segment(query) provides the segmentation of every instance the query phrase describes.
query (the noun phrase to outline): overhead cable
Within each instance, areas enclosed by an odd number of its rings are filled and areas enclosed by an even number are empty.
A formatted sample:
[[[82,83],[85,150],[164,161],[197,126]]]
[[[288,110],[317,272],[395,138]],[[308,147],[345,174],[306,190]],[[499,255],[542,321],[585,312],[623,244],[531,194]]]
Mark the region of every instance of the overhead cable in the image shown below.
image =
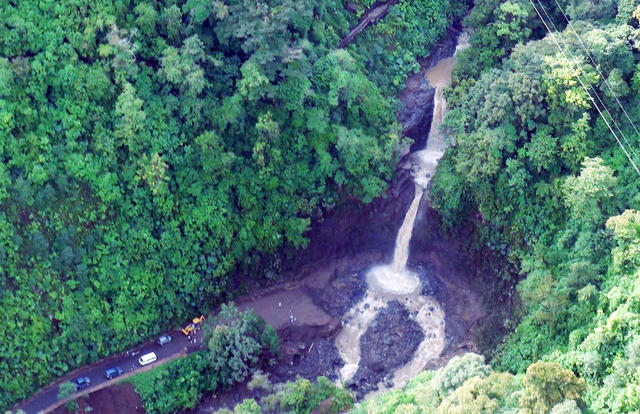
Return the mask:
[[[571,32],[576,36],[586,54],[601,78],[602,78],[609,91],[614,98],[618,105],[622,110],[625,116],[639,137],[640,133],[629,116],[627,112],[598,66],[592,55],[587,48],[585,43],[573,26],[571,22],[560,5],[557,0],[554,0],[568,24]],[[640,157],[632,145],[628,140],[616,121],[606,106],[593,87],[590,87],[611,119],[625,142],[629,147],[634,156],[636,162],[640,162]],[[544,12],[556,33],[559,33],[549,14],[540,1],[540,0],[537,1]],[[560,37],[567,50],[569,50],[567,43]]]
[[[580,84],[591,100],[599,114],[607,126],[617,142],[629,160],[637,174],[640,176],[640,171],[632,158],[622,143],[606,118],[603,114],[600,108],[589,92],[589,91],[582,80],[579,75],[575,75]],[[542,16],[540,12],[534,3],[533,0],[529,0],[551,37],[553,41],[556,45],[563,57],[568,61],[569,60],[564,51],[556,39],[554,34],[551,30]]]

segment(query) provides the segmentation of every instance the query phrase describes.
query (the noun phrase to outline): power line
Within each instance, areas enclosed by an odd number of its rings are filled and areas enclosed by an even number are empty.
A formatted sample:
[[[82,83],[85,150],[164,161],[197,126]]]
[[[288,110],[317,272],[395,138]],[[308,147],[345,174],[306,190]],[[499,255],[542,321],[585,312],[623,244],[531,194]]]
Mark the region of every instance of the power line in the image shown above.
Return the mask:
[[[617,142],[631,163],[636,172],[640,177],[640,171],[620,140],[611,126],[595,101],[589,92],[579,75],[576,75],[576,77],[583,88],[593,103],[595,107]],[[568,57],[567,57],[562,48],[557,41],[553,33],[540,13],[538,9],[533,2],[533,0],[529,0],[547,30],[551,36],[552,39],[565,59],[569,61]]]
[[[637,134],[640,135],[640,133],[631,119],[607,80],[604,76],[591,54],[588,50],[584,42],[575,29],[557,0],[554,0],[556,4],[559,8],[574,35],[576,36],[585,52],[599,75],[603,80],[605,84],[617,103],[624,113],[627,119]],[[599,96],[593,86],[589,86],[611,119],[624,141],[629,147],[634,156],[636,161],[640,161],[640,157],[636,152],[632,144],[627,139],[624,133],[619,126],[617,122],[610,112],[605,104]],[[542,9],[556,32],[559,33],[549,14],[540,1],[538,0],[538,3]],[[560,37],[567,50],[569,50],[567,43]]]
[[[593,85],[589,85],[589,87],[613,123],[616,128],[618,132],[622,137],[625,143],[629,146],[630,150],[635,157],[636,163],[640,159],[634,149],[632,144],[628,141],[624,133],[611,113],[606,105],[600,97]],[[538,4],[539,4],[550,23],[556,33],[560,33],[559,32],[549,14],[546,10],[542,4],[540,0],[537,0]],[[608,84],[605,77],[598,69],[596,64],[592,61],[598,72],[600,77]],[[570,50],[569,45],[565,41],[561,35],[560,39],[565,47],[565,49]],[[573,59],[575,57],[573,53],[569,53]],[[616,96],[610,88],[609,88],[613,95]]]

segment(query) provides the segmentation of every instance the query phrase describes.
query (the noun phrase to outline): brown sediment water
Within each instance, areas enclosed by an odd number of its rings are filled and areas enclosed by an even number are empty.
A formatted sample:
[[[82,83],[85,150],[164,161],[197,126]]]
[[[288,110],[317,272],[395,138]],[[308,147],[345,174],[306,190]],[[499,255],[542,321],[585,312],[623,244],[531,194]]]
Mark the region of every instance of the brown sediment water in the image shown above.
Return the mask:
[[[420,202],[422,197],[423,191],[421,187],[417,186],[415,190],[414,200],[412,202],[407,212],[404,220],[398,232],[392,267],[393,271],[400,274],[406,267],[409,251],[409,245],[415,220]]]
[[[456,53],[469,47],[469,37],[468,33],[464,32],[458,38],[458,43],[454,56],[442,59],[433,67],[426,72],[426,77],[430,85],[435,88],[433,116],[426,147],[422,150],[415,152],[413,156],[417,164],[417,167],[414,172],[414,181],[423,188],[427,188],[428,184],[436,170],[438,162],[444,153],[447,144],[445,139],[445,135],[442,129],[442,124],[448,108],[446,100],[444,96],[444,89],[450,85],[451,81],[451,75],[456,59]]]
[[[447,105],[443,91],[450,83],[457,52],[469,46],[467,33],[463,32],[458,38],[456,53],[451,57],[442,59],[432,68],[425,72],[431,86],[435,87],[433,119],[428,137],[426,148],[413,154],[414,161],[416,165],[412,174],[416,184],[414,199],[410,205],[397,236],[393,263],[373,267],[367,274],[368,289],[364,298],[343,316],[343,328],[336,338],[335,344],[345,364],[340,372],[340,381],[346,382],[352,379],[358,369],[361,357],[360,340],[375,318],[379,310],[386,306],[390,300],[399,300],[410,312],[410,318],[417,322],[424,332],[424,339],[419,345],[412,359],[393,373],[394,388],[403,386],[426,366],[428,362],[439,357],[445,346],[445,313],[434,298],[420,294],[420,281],[416,274],[406,267],[413,227],[423,194],[436,170],[438,162],[444,153],[446,146],[445,136],[441,128],[447,109]],[[377,388],[382,391],[390,389],[379,383]]]

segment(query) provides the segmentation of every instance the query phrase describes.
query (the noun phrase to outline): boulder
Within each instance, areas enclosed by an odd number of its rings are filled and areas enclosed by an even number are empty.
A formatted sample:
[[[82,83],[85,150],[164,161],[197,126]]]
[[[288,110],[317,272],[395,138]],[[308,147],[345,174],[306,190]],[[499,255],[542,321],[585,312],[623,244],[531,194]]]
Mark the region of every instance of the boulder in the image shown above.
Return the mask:
[[[428,134],[432,119],[434,103],[435,90],[423,76],[415,76],[408,79],[407,85],[400,95],[401,106],[397,114],[398,121],[402,124],[403,130],[403,135],[410,138],[414,141],[410,148],[411,152],[421,149],[425,147]]]

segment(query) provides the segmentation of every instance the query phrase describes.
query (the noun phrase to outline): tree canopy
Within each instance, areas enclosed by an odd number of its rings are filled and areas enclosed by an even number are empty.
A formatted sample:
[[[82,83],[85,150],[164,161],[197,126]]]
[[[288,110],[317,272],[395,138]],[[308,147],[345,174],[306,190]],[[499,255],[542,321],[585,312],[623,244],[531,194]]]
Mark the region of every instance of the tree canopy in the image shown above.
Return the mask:
[[[351,197],[367,203],[386,189],[396,161],[400,130],[394,114],[396,92],[415,63],[443,35],[454,15],[464,11],[457,1],[400,1],[380,27],[343,51],[335,48],[357,19],[339,1],[277,0],[258,3],[246,0],[202,1],[198,0],[30,1],[0,3],[0,298],[0,350],[0,408],[8,407],[71,369],[111,354],[216,306],[233,295],[227,280],[233,274],[245,281],[277,272],[281,257],[303,247],[310,222]],[[435,23],[426,31],[419,30],[419,16]]]

